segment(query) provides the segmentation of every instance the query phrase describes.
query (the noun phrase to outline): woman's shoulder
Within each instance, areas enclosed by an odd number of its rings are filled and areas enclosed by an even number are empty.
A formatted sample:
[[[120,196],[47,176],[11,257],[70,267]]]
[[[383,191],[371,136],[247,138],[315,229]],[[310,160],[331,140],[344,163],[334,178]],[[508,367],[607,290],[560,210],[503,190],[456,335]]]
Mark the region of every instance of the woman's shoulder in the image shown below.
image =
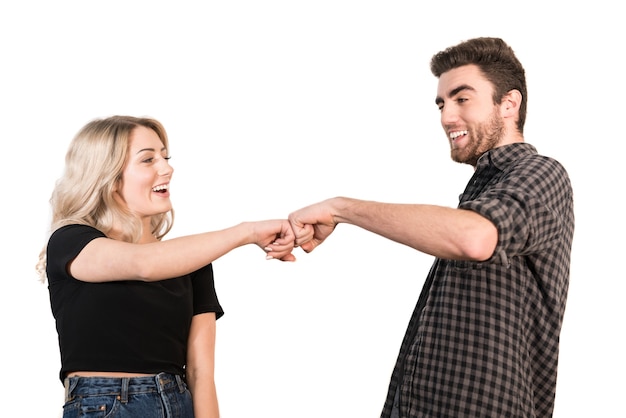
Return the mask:
[[[52,232],[50,239],[60,237],[80,236],[89,235],[93,235],[105,237],[106,236],[103,232],[92,226],[84,224],[67,224],[59,227]]]
[[[65,248],[65,249],[77,247],[82,249],[89,241],[97,238],[106,237],[106,235],[101,231],[92,226],[81,224],[68,224],[60,227],[53,231],[48,242],[48,251],[54,248]]]

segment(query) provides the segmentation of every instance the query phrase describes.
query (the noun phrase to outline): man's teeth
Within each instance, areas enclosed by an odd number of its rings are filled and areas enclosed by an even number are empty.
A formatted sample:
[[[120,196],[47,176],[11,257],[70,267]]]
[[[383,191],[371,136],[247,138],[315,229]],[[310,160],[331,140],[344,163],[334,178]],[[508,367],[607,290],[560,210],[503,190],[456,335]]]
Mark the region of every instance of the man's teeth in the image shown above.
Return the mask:
[[[168,185],[158,185],[160,186],[155,186],[152,190],[155,192],[163,191],[168,189]]]
[[[449,134],[450,139],[453,140],[462,135],[467,135],[468,133],[468,131],[466,130],[462,131],[458,131],[452,132]]]

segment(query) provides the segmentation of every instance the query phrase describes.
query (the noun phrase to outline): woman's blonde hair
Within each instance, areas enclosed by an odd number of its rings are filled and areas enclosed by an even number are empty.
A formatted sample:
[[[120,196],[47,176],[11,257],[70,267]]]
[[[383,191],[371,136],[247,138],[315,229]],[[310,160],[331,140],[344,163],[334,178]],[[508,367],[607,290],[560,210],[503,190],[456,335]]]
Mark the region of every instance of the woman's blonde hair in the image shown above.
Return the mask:
[[[116,238],[129,242],[137,242],[142,234],[142,225],[139,218],[118,203],[114,196],[115,187],[120,180],[127,158],[131,133],[137,126],[143,126],[156,132],[166,149],[170,150],[167,135],[162,124],[155,119],[126,116],[113,116],[108,118],[94,120],[85,125],[76,135],[72,141],[66,154],[64,174],[57,181],[50,200],[52,211],[51,231],[70,224],[80,224],[92,226],[109,236],[115,226]],[[151,220],[151,233],[161,240],[170,230],[173,223],[174,213],[171,211],[153,216]],[[46,246],[40,254],[37,269],[42,280],[46,280]]]

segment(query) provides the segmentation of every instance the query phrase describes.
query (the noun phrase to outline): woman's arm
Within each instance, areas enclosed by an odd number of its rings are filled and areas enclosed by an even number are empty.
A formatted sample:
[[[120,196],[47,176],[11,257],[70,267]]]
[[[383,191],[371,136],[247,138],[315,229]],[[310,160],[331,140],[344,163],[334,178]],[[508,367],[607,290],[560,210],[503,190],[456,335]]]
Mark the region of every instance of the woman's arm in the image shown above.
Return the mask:
[[[188,385],[192,394],[195,418],[219,418],[219,412],[214,375],[215,346],[216,330],[216,317],[215,313],[204,313],[193,316],[189,335],[186,372]]]
[[[266,251],[268,257],[294,262],[295,258],[291,253],[293,249],[295,237],[287,220],[268,220],[255,222],[245,222],[226,229],[181,237],[145,244],[135,244],[107,238],[97,238],[91,241],[68,266],[69,273],[76,279],[91,282],[100,282],[126,280],[154,281],[178,277],[192,272],[214,261],[237,247],[254,243]]]

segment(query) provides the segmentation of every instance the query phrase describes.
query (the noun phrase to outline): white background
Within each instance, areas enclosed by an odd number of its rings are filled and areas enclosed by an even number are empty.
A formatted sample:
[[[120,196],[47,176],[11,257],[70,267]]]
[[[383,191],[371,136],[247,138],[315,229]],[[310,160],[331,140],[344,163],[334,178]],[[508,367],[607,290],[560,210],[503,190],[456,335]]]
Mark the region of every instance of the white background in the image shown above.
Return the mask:
[[[432,203],[455,206],[472,168],[451,162],[434,101],[437,80],[429,72],[430,56],[446,47],[475,36],[499,36],[513,47],[527,70],[529,101],[525,138],[542,153],[558,158],[569,170],[575,191],[577,220],[568,304],[564,321],[555,417],[624,417],[624,347],[623,186],[617,174],[624,155],[624,28],[617,2],[515,3],[496,1],[280,1],[178,2],[116,1],[15,1],[0,4],[0,122],[3,152],[2,189],[2,290],[0,298],[3,356],[1,396],[13,416],[58,417],[62,402],[58,349],[46,285],[37,282],[34,266],[48,233],[50,192],[62,169],[65,150],[76,131],[91,119],[118,114],[155,117],[163,122],[170,136],[175,173],[171,195],[178,216],[171,236],[224,228],[246,220],[286,217],[290,211],[336,194],[383,201]],[[226,314],[218,323],[217,380],[222,417],[378,417],[402,337],[432,258],[351,226],[341,225],[323,246],[308,255],[297,249],[297,263],[266,262],[263,252],[254,246],[239,248],[215,262],[217,289]],[[106,338],[106,330],[84,330],[95,338]]]

